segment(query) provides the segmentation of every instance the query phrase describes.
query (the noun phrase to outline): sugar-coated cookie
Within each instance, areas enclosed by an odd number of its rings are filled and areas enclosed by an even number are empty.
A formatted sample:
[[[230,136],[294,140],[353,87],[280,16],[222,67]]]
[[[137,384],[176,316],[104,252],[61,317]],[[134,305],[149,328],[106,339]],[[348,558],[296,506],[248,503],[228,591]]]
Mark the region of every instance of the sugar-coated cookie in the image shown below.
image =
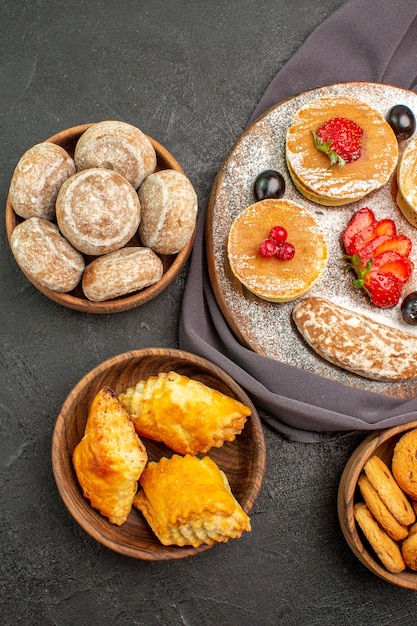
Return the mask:
[[[78,171],[94,167],[106,168],[117,172],[122,175],[137,189],[146,177],[155,170],[157,162],[156,152],[149,138],[138,128],[125,122],[114,120],[105,120],[94,124],[83,133],[76,144],[74,155],[75,163]]]
[[[47,288],[53,291],[65,293],[74,289],[81,279],[85,264],[83,256],[63,237],[55,224],[45,219],[37,217],[32,217],[17,225],[13,230],[10,241],[11,249],[19,266],[27,276],[34,279]]]
[[[181,172],[171,169],[166,169],[154,173],[148,176],[139,189],[138,193],[141,206],[141,222],[139,228],[139,233],[143,245],[151,248],[159,254],[169,255],[178,253],[190,240],[194,232],[197,214],[197,195],[189,179]]]
[[[83,274],[82,285],[85,296],[92,301],[106,301],[147,287],[159,281],[163,273],[163,264],[159,257],[149,248],[137,247],[126,247],[96,258],[87,266]]]
[[[97,256],[122,248],[132,237],[137,230],[140,220],[140,206],[136,191],[126,178],[114,171],[108,169],[92,168],[75,174],[65,181],[59,191],[56,202],[56,213],[58,225],[62,233],[71,243],[74,247],[84,254]]]
[[[24,153],[17,164],[11,179],[9,191],[10,202],[16,214],[26,219],[32,217],[40,217],[51,221],[55,216],[55,203],[58,192],[65,180],[75,173],[75,165],[73,160],[67,152],[59,145],[48,142],[43,142],[33,146]]]
[[[373,380],[391,381],[417,378],[417,340],[416,335],[388,325],[326,299],[314,296],[306,296],[295,305],[292,313],[293,319],[299,331],[310,346],[323,358],[336,365],[354,373]]]

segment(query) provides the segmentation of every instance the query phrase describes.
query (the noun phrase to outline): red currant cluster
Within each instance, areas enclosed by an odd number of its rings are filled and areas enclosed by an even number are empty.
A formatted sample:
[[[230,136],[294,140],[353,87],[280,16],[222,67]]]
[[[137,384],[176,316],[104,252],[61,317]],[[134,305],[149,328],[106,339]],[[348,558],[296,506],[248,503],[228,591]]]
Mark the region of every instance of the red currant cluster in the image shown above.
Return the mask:
[[[285,228],[279,225],[272,228],[267,239],[263,240],[259,246],[258,250],[260,255],[266,258],[270,258],[275,257],[283,261],[287,261],[293,258],[295,253],[295,246],[287,240],[287,232]]]

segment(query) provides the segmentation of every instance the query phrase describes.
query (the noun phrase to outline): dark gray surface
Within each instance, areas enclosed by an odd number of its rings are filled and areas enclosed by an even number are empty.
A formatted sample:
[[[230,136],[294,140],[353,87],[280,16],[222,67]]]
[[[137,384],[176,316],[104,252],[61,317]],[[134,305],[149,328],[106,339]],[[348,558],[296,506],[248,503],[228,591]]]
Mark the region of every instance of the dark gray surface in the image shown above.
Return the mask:
[[[0,624],[5,625],[186,625],[361,625],[416,624],[417,594],[391,586],[371,574],[354,557],[340,532],[335,505],[341,471],[360,438],[312,445],[290,443],[265,428],[268,458],[264,486],[252,514],[253,532],[236,541],[216,547],[195,558],[169,563],[142,562],[117,555],[94,541],[72,520],[58,495],[51,470],[50,449],[54,421],[71,387],[90,369],[107,358],[130,349],[152,346],[177,347],[177,324],[186,269],[172,286],[154,301],[132,311],[111,316],[89,316],[57,306],[35,290],[17,268],[9,252],[3,224],[1,232],[1,279],[0,506]],[[66,127],[102,119],[120,119],[134,124],[166,146],[175,155],[194,184],[201,202],[207,198],[215,175],[227,153],[242,131],[270,80],[316,25],[342,3],[336,0],[266,0],[260,4],[251,1],[166,0],[111,2],[107,0],[27,3],[4,0],[0,4],[0,58],[1,204],[5,204],[10,176],[19,157],[30,146]]]

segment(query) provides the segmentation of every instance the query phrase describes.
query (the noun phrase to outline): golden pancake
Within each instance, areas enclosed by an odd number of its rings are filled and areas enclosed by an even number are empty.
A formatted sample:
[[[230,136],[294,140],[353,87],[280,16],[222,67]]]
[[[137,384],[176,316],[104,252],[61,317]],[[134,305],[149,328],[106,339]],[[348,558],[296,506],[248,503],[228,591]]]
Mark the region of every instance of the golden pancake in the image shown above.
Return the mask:
[[[296,187],[309,199],[322,205],[333,206],[347,204],[358,200],[387,183],[396,166],[398,158],[398,145],[394,132],[381,114],[365,103],[353,98],[330,96],[315,99],[307,103],[297,111],[287,132],[286,141],[286,158],[290,174]],[[315,147],[313,132],[317,132],[324,122],[337,117],[346,118],[355,122],[363,129],[361,156],[356,160],[346,164],[342,167],[335,165],[329,169],[329,157]]]
[[[404,151],[399,163],[397,171],[397,177],[398,189],[396,201],[398,206],[406,219],[415,227],[417,227],[417,135],[408,144]]]
[[[247,289],[261,298],[273,302],[285,302],[294,300],[309,291],[325,270],[328,257],[328,247],[326,237],[313,213],[295,202],[284,199],[267,199],[256,203],[245,209],[234,221],[229,232],[227,253],[232,272]],[[258,249],[261,242],[268,237],[272,228],[278,225],[283,226],[288,233],[287,240],[295,246],[295,256],[286,262],[275,258],[266,258],[260,255]]]

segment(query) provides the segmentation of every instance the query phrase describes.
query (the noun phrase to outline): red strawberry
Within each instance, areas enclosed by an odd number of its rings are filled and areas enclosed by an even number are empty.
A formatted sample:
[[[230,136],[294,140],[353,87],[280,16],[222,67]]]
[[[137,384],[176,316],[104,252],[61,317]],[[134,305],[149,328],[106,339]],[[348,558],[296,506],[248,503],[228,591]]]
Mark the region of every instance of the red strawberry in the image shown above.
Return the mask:
[[[396,235],[396,227],[395,223],[392,219],[386,218],[377,221],[372,225],[359,232],[353,239],[351,247],[351,254],[356,254],[369,242],[377,237],[384,236],[388,236],[390,237]]]
[[[412,261],[407,257],[400,254],[394,251],[386,251],[376,256],[372,259],[370,274],[371,274],[375,271],[386,273],[390,273],[397,277],[403,285],[408,281],[414,268]],[[365,287],[366,285],[366,277],[365,279]]]
[[[352,255],[354,253],[351,249],[353,238],[361,231],[373,225],[376,221],[373,211],[367,207],[363,207],[354,214],[346,228],[343,235],[343,240],[344,246],[348,255]]]
[[[376,253],[376,249],[391,237],[386,235],[382,235],[370,240],[369,242],[356,252],[360,257],[362,266],[365,266],[368,261],[373,258]]]
[[[341,167],[360,158],[362,145],[363,129],[354,121],[350,119],[340,117],[336,117],[325,122],[313,135],[316,148],[326,154],[330,160],[329,169],[337,163]]]
[[[410,276],[413,269],[413,263],[406,257],[404,257],[395,252],[388,251],[367,262],[365,268],[361,263],[360,255],[354,255],[350,258],[345,270],[354,269],[357,278],[352,281],[353,286],[358,289],[363,289],[368,295],[376,306],[383,308],[394,306],[397,304],[401,296],[402,288]]]
[[[375,305],[381,308],[387,308],[395,306],[399,301],[403,284],[395,275],[389,272],[382,272],[375,270],[377,271],[370,272],[365,280],[365,287],[374,305]]]
[[[374,249],[374,254],[379,255],[388,250],[396,252],[402,256],[406,257],[410,254],[412,246],[412,242],[407,236],[403,235],[396,235],[388,238]]]

